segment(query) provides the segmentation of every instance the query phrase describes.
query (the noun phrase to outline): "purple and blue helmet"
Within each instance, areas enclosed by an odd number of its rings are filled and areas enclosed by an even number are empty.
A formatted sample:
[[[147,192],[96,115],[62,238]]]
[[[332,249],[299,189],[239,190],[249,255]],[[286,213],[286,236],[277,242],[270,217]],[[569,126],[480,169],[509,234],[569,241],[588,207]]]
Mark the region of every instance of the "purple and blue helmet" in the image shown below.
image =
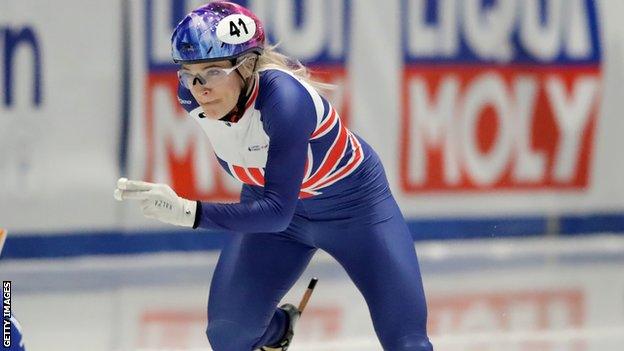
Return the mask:
[[[193,63],[233,59],[250,52],[261,53],[264,47],[265,38],[264,29],[259,19],[249,10],[244,7],[234,3],[221,1],[215,1],[202,6],[189,13],[176,27],[172,36],[172,56],[175,63]]]

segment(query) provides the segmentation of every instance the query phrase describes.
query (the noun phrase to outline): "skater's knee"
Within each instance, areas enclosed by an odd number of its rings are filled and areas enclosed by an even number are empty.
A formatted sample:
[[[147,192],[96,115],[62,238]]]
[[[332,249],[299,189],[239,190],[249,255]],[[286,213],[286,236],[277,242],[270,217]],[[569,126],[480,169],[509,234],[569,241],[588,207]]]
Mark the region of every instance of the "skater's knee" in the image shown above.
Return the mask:
[[[433,347],[426,335],[416,334],[410,334],[388,342],[384,344],[384,348],[388,351],[433,351]]]
[[[254,343],[257,336],[249,335],[249,328],[246,328],[238,323],[226,320],[216,320],[210,322],[206,331],[209,342],[214,351],[251,351]]]

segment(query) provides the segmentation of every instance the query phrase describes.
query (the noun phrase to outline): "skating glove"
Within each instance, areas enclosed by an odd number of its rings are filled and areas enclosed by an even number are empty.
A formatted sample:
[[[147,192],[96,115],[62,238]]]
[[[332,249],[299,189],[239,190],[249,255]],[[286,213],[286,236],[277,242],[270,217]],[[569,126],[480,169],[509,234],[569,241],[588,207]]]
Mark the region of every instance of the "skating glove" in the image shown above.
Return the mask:
[[[147,217],[157,219],[163,222],[176,225],[188,227],[193,227],[195,220],[197,206],[197,202],[189,200],[179,197],[171,187],[166,184],[129,180],[126,178],[120,178],[117,182],[117,187],[114,192],[115,199],[119,201],[130,200],[139,200],[143,214]]]

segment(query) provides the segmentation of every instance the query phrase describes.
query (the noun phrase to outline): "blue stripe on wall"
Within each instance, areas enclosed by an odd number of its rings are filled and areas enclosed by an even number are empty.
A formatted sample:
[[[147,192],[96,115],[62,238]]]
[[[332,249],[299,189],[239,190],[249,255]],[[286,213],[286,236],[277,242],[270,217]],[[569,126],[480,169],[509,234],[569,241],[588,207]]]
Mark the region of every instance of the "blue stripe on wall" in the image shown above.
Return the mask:
[[[560,219],[560,229],[562,233],[569,235],[597,232],[624,232],[624,214],[618,213],[612,213],[610,214],[599,214],[587,215],[565,216]]]
[[[547,232],[547,220],[543,217],[524,217],[520,218],[473,218],[439,219],[408,221],[408,226],[415,240],[431,240],[454,239],[483,238],[530,236],[539,235]]]
[[[49,233],[9,235],[1,259],[22,259],[63,258],[94,255],[118,255],[217,250],[221,248],[228,238],[228,234],[206,231],[188,230],[152,231],[124,231],[120,230],[91,232]],[[415,240],[435,240],[485,238],[497,238],[545,235],[548,231],[548,217],[461,218],[429,219],[425,220],[409,220],[408,224]],[[571,215],[559,217],[557,227],[560,235],[594,234],[603,232],[624,233],[624,213],[586,215]]]
[[[183,251],[200,251],[220,249],[227,239],[226,233],[216,233],[204,231],[177,230],[175,231],[153,231],[135,232],[123,231],[71,233],[72,234],[50,233],[35,235],[8,235],[2,257],[4,259],[48,258],[73,257],[91,255],[103,255],[136,254]]]

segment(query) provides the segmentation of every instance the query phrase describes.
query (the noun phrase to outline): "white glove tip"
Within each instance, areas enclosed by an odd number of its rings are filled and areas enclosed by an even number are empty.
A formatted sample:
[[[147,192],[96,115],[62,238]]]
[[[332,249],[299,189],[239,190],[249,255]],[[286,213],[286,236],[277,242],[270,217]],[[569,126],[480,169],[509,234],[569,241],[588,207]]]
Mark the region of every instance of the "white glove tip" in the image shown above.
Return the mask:
[[[126,190],[127,186],[128,179],[124,177],[120,178],[119,178],[117,182],[117,188],[122,190]]]
[[[122,194],[123,194],[122,190],[118,189],[115,189],[114,194],[114,196],[115,200],[119,201],[123,201],[123,199]]]

